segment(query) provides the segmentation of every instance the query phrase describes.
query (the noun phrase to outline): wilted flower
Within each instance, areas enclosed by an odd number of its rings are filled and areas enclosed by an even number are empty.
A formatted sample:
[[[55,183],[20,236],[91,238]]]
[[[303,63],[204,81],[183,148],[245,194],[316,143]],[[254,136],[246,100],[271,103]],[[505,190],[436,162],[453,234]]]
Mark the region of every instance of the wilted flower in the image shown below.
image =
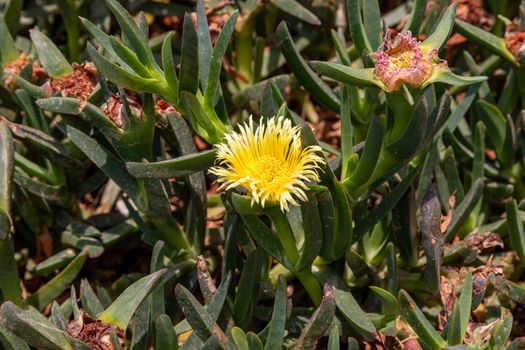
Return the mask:
[[[114,122],[117,127],[121,128],[124,126],[124,122],[125,118],[124,113],[126,113],[124,105],[122,101],[122,97],[119,98],[111,96],[106,103],[102,108],[105,114]],[[133,94],[126,94],[125,98],[132,113],[136,118],[140,119],[142,116],[142,111],[141,106],[139,101],[137,101],[138,97]]]
[[[89,98],[93,91],[97,82],[97,68],[90,62],[85,62],[81,64],[73,64],[73,73],[57,78],[53,78],[46,84],[45,88],[50,90],[49,93],[50,95],[58,93],[67,96],[75,96],[81,100],[85,101]]]
[[[415,88],[421,87],[431,76],[435,67],[440,64],[436,49],[425,53],[419,46],[420,42],[416,38],[412,37],[412,33],[409,31],[398,35],[394,43],[389,36],[387,36],[380,50],[371,54],[376,61],[374,72],[374,78],[383,82],[388,91],[397,91],[402,83]]]
[[[41,77],[45,77],[47,75],[44,69],[36,62],[30,59],[28,55],[22,52],[16,59],[6,64],[2,69],[5,76],[4,84],[10,88],[15,88],[15,80],[14,75],[19,75],[22,70],[26,65],[31,64],[32,66],[32,78],[37,79]]]
[[[507,48],[521,65],[525,62],[525,32],[521,31],[520,25],[516,20],[507,26],[505,36],[505,42]]]
[[[252,205],[259,202],[264,208],[265,202],[275,202],[280,204],[281,210],[287,211],[289,204],[298,205],[297,199],[307,201],[305,192],[307,188],[306,181],[319,182],[319,177],[317,172],[324,161],[317,153],[321,148],[317,146],[302,147],[300,136],[300,127],[292,127],[291,121],[281,117],[274,117],[267,120],[261,120],[260,126],[255,130],[252,118],[248,122],[240,126],[240,132],[233,132],[226,135],[226,142],[221,144],[217,145],[217,163],[222,166],[211,167],[210,173],[217,175],[222,188],[229,189],[241,185],[252,197]]]

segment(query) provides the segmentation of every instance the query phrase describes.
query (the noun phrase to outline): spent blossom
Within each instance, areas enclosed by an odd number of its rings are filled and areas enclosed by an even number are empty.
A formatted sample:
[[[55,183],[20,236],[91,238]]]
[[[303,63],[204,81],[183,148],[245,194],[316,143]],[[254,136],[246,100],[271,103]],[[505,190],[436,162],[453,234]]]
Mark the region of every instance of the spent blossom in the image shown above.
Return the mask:
[[[375,59],[374,78],[381,81],[385,86],[387,91],[395,91],[399,89],[402,84],[415,88],[422,87],[431,76],[437,65],[444,65],[440,61],[437,55],[437,50],[432,50],[429,52],[424,52],[420,47],[420,43],[417,39],[413,37],[411,32],[408,31],[397,36],[394,42],[388,34],[379,51],[372,53],[371,56]]]

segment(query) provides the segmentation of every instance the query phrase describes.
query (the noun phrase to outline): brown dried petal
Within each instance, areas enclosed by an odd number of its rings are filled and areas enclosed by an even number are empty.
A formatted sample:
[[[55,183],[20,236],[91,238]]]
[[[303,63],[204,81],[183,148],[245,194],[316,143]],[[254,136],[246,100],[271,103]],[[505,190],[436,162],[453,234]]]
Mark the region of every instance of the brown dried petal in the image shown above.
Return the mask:
[[[82,312],[77,320],[72,321],[68,325],[68,333],[72,336],[82,341],[88,345],[93,349],[98,350],[114,350],[109,340],[110,338],[111,329],[114,325],[104,323]],[[124,342],[124,331],[116,327],[117,336],[122,346]]]
[[[86,101],[92,93],[97,82],[97,72],[95,66],[90,62],[86,62],[81,64],[73,64],[73,73],[59,78],[50,80],[50,85],[53,93],[58,93],[67,96],[73,96]]]

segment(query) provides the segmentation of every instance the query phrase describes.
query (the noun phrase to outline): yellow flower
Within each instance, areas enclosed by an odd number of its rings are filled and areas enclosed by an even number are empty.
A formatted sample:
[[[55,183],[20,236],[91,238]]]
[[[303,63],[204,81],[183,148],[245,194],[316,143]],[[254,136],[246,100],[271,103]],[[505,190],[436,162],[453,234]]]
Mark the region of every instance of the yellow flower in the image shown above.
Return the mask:
[[[264,207],[267,202],[279,203],[281,210],[287,211],[289,204],[298,205],[297,199],[307,201],[305,191],[307,187],[306,182],[320,182],[317,172],[325,160],[316,153],[321,150],[319,146],[302,147],[299,127],[292,127],[290,120],[280,117],[274,117],[266,120],[262,119],[259,127],[255,130],[252,118],[246,123],[240,126],[240,132],[227,133],[225,143],[217,145],[217,162],[219,166],[212,167],[209,172],[218,176],[217,182],[223,183],[220,188],[230,189],[241,185],[252,197],[252,204],[257,203]]]

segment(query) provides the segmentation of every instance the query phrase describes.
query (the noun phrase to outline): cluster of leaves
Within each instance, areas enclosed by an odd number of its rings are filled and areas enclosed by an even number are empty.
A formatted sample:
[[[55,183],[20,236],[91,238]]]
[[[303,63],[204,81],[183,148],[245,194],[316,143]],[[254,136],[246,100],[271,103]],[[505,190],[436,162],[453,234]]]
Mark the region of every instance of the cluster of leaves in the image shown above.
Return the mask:
[[[7,349],[178,349],[304,349],[325,348],[522,349],[525,345],[523,318],[525,258],[525,136],[525,58],[525,5],[516,0],[487,1],[486,8],[477,0],[391,2],[382,9],[376,0],[319,1],[311,7],[295,0],[247,1],[131,1],[127,9],[116,0],[94,1],[58,0],[54,2],[7,0],[0,3],[0,233],[0,344]],[[283,213],[276,205],[255,206],[246,190],[233,189],[219,195],[208,170],[215,162],[215,145],[249,116],[284,116],[301,129],[302,146],[321,146],[326,162],[319,184],[310,184],[307,200]],[[425,52],[439,53],[449,63],[440,62],[427,82],[390,91],[374,72],[374,55],[389,31],[412,32]]]

